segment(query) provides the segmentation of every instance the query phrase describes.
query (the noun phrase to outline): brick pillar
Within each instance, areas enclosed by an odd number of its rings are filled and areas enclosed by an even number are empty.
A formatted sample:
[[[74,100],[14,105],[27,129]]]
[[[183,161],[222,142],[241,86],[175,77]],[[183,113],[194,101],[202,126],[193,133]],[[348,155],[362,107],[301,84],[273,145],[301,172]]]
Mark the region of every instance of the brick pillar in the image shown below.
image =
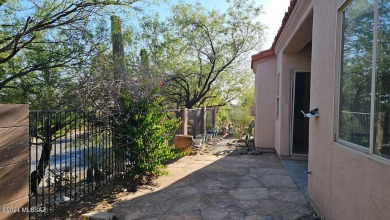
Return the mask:
[[[22,212],[22,208],[28,208],[29,198],[29,162],[29,105],[16,105],[0,104],[0,219],[28,219],[29,217],[27,212]]]
[[[180,134],[187,135],[188,133],[188,109],[186,108],[184,108],[180,110],[181,112],[181,118],[182,122],[180,126]]]

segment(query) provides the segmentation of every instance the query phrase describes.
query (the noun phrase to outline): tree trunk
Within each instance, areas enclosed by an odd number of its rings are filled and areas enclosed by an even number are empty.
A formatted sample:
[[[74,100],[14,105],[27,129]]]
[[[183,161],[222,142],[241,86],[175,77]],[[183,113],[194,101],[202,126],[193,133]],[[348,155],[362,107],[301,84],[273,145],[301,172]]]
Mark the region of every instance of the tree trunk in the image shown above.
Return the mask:
[[[36,170],[34,170],[31,174],[31,192],[33,195],[37,195],[37,191],[38,187],[42,180],[44,176],[46,168],[47,168],[50,162],[50,156],[52,148],[52,145],[51,136],[45,138],[42,149],[40,158],[39,163]]]

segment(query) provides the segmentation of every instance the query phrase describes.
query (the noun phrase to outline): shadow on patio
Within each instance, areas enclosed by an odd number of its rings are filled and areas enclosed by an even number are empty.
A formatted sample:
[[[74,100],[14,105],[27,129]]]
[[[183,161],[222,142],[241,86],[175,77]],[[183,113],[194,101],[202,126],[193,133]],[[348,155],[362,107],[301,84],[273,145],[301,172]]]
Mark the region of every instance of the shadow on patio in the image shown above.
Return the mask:
[[[159,177],[156,181],[159,186],[152,189],[143,189],[121,198],[113,206],[112,211],[121,219],[245,219],[286,219],[290,220],[297,219],[311,219],[313,211],[306,198],[297,186],[283,164],[279,159],[276,154],[270,153],[259,155],[242,155],[235,153],[228,155],[214,155],[218,152],[224,152],[232,150],[232,146],[228,146],[229,139],[225,139],[209,147],[201,154],[184,157],[167,167],[168,175]]]

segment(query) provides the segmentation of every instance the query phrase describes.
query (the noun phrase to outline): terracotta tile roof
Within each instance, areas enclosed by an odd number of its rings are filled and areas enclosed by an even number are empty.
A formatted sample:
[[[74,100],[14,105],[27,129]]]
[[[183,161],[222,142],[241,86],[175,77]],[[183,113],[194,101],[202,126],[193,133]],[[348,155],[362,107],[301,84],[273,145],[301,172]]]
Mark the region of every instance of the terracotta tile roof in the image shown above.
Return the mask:
[[[262,51],[252,56],[251,68],[253,69],[253,63],[259,60],[275,55],[274,50],[275,47],[278,41],[280,36],[283,31],[288,20],[298,0],[290,0],[290,4],[288,8],[287,12],[285,12],[284,18],[283,18],[281,26],[278,31],[277,35],[275,37],[272,45],[270,49]]]
[[[253,55],[252,56],[251,67],[253,70],[253,63],[257,61],[261,60],[265,58],[270,57],[275,55],[275,53],[273,49],[267,49],[269,50],[265,50]]]

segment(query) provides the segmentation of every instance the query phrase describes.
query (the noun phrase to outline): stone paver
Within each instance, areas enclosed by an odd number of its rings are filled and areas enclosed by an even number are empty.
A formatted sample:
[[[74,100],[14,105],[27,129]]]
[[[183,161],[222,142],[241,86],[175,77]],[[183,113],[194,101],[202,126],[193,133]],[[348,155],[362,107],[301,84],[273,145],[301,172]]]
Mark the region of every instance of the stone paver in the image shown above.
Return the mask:
[[[307,197],[308,195],[308,174],[306,173],[308,169],[308,162],[306,161],[292,160],[283,160],[283,162],[288,170],[289,170],[292,177],[298,186],[304,193]]]
[[[116,220],[118,219],[115,215],[114,213],[96,212],[92,212],[90,213],[81,215],[79,219],[82,220]]]
[[[134,193],[121,198],[113,207],[112,212],[121,219],[156,219],[160,220],[169,219],[201,219],[205,220],[212,219],[241,219],[250,220],[255,219],[264,220],[268,219],[277,220],[289,220],[300,219],[311,215],[313,211],[306,197],[298,187],[283,164],[275,154],[269,153],[250,155],[246,154],[234,153],[236,147],[231,145],[231,139],[223,139],[213,145],[209,145],[200,150],[197,155],[184,157],[167,167],[168,175],[159,177],[156,182],[158,186],[152,189],[142,189]]]

